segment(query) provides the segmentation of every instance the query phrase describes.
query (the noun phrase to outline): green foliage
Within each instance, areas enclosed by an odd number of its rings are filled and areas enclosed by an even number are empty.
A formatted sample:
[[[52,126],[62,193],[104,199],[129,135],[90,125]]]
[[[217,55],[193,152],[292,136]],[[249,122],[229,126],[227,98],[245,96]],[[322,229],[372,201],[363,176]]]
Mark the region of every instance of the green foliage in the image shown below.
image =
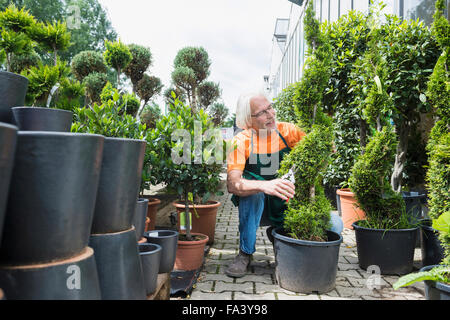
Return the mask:
[[[76,108],[82,107],[84,104],[83,98],[85,94],[85,89],[84,85],[80,82],[74,79],[68,78],[63,78],[60,82],[60,87],[58,91],[58,95],[55,103],[54,104],[57,108],[72,111]]]
[[[64,51],[68,49],[71,44],[70,42],[71,36],[67,29],[67,24],[64,22],[57,21],[52,23],[43,23],[41,22],[28,29],[28,33],[31,39],[39,43],[42,48],[47,51],[56,54],[57,51]]]
[[[282,90],[282,92],[274,99],[273,107],[276,111],[278,121],[289,122],[295,122],[296,118],[294,104],[294,99],[296,87],[294,83]]]
[[[124,106],[123,112],[132,116],[135,117],[138,111],[140,106],[140,102],[138,98],[133,94],[129,93],[124,93],[121,98],[123,102]]]
[[[106,73],[107,69],[103,56],[100,52],[92,51],[84,51],[77,54],[73,59],[71,65],[71,70],[74,75],[79,81],[83,81],[85,77],[94,72],[99,73]]]
[[[67,76],[68,72],[68,69],[65,62],[58,61],[56,66],[52,66],[44,65],[41,61],[37,67],[32,66],[31,68],[22,72],[22,74],[29,80],[26,98],[26,103],[35,106],[46,107],[51,90],[60,80]]]
[[[122,70],[127,67],[130,62],[132,61],[133,57],[130,50],[128,46],[124,44],[119,40],[114,42],[105,40],[105,45],[106,49],[103,54],[105,60],[108,65],[113,68],[117,71],[117,75],[118,83],[120,83],[120,75]]]
[[[331,47],[314,16],[313,4],[310,2],[306,11],[304,22],[305,28],[305,37],[308,43],[308,57],[305,63],[302,79],[295,85],[294,105],[297,122],[301,128],[308,130],[314,124],[319,124],[330,125],[330,121],[322,111],[322,105],[323,93],[329,80],[330,72],[329,66],[331,53]]]
[[[130,52],[132,56],[132,60],[130,62],[124,70],[125,75],[130,78],[131,82],[132,82],[134,91],[136,91],[136,87],[138,83],[143,77],[145,73],[152,63],[152,55],[150,49],[139,45],[133,44],[128,45]]]
[[[393,284],[393,288],[396,290],[402,287],[408,286],[416,282],[428,280],[432,281],[436,281],[446,283],[450,283],[450,267],[446,266],[441,266],[439,267],[435,267],[428,271],[418,272],[405,275],[401,277]]]
[[[17,54],[12,55],[10,60],[11,70],[9,71],[19,74],[26,69],[28,69],[33,66],[35,67],[39,65],[39,62],[41,62],[41,59],[37,53],[33,51],[29,52],[31,53],[15,55]]]
[[[156,123],[161,119],[162,115],[161,111],[159,107],[159,106],[154,103],[150,104],[152,105],[145,105],[142,111],[140,119],[142,121],[140,122],[145,124],[147,129],[152,129],[156,127]]]
[[[185,92],[186,96],[194,113],[198,107],[205,109],[220,97],[220,90],[218,84],[211,82],[205,82],[206,78],[209,76],[211,63],[207,51],[202,47],[186,47],[179,50],[174,60],[174,69],[171,75],[172,81],[176,88]],[[170,93],[165,96],[170,99]]]
[[[391,188],[388,176],[390,172],[395,155],[397,143],[396,135],[391,126],[385,126],[381,132],[376,132],[367,145],[363,153],[357,159],[350,176],[349,183],[350,187],[356,198],[361,208],[366,213],[366,219],[362,224],[370,228],[385,229],[399,229],[406,228],[410,226],[406,218],[405,208],[405,204],[401,194],[394,192]]]
[[[164,90],[163,94],[165,103],[169,106],[169,110],[170,110],[170,106],[174,104],[174,102],[175,98],[179,100],[180,102],[185,103],[186,103],[186,96],[185,92],[181,89],[177,87],[170,87],[165,90]]]
[[[327,241],[326,230],[330,228],[329,222],[330,218],[331,205],[325,196],[321,183],[323,172],[328,163],[331,152],[333,136],[331,128],[320,125],[313,125],[309,132],[282,161],[278,172],[278,176],[285,175],[294,165],[297,170],[295,173],[295,186],[296,192],[294,198],[289,201],[284,220],[284,227],[292,238],[315,241]]]
[[[212,119],[212,121],[216,127],[218,127],[222,125],[229,113],[229,109],[226,107],[224,103],[220,102],[216,102],[209,108],[208,113]]]
[[[119,104],[120,95],[117,89],[114,89],[112,98],[99,105],[95,103],[91,106],[76,108],[74,111],[75,120],[72,125],[71,132],[98,134],[108,137],[136,139],[142,140],[146,138],[145,126],[138,122],[130,115],[121,113],[123,106]]]
[[[136,87],[136,94],[143,100],[144,104],[145,106],[149,100],[153,97],[161,92],[163,86],[161,81],[158,77],[147,75],[149,74],[144,74],[142,78],[137,82]]]
[[[100,101],[100,95],[108,80],[106,73],[92,72],[84,78],[83,82],[82,82],[86,89],[86,94],[91,103],[95,102],[99,103]]]
[[[207,110],[209,106],[213,104],[221,95],[221,91],[218,83],[215,83],[211,81],[202,81],[204,82],[200,83],[196,89],[196,93],[198,97],[198,101],[199,105],[202,109]]]
[[[15,33],[25,32],[28,27],[35,25],[36,21],[34,17],[30,14],[29,10],[25,10],[25,7],[19,10],[14,4],[10,4],[4,11],[0,12],[0,26],[3,28],[17,32]]]
[[[347,14],[342,16],[335,22],[325,25],[326,35],[331,46],[329,67],[330,75],[325,95],[323,97],[323,109],[333,114],[335,138],[335,148],[336,152],[332,154],[330,163],[324,178],[324,183],[330,186],[340,185],[344,187],[348,180],[351,169],[357,157],[361,152],[361,145],[365,144],[364,138],[360,143],[360,135],[361,119],[361,111],[358,105],[360,93],[350,89],[352,79],[351,75],[357,61],[367,49],[367,43],[369,38],[371,15],[365,15],[358,11],[351,11]],[[361,78],[361,72],[356,73]]]

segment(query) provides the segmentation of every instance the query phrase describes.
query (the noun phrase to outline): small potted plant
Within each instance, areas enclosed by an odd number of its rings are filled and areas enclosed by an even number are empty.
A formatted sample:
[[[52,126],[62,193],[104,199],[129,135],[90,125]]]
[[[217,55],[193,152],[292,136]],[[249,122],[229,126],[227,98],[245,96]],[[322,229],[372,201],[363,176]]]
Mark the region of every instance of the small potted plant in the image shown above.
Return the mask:
[[[175,203],[177,207],[182,207],[183,216],[180,220],[185,219],[185,233],[180,231],[175,269],[190,270],[196,269],[202,265],[204,253],[204,248],[209,238],[207,234],[191,230],[191,217],[190,210],[193,210],[192,221],[193,226],[201,220],[200,206],[205,203],[212,202],[217,208],[221,203],[209,201],[210,196],[218,193],[220,180],[219,175],[223,165],[215,159],[220,153],[225,154],[220,133],[218,138],[211,120],[203,110],[193,113],[190,107],[185,105],[174,97],[171,113],[161,119],[157,124],[156,128],[152,130],[150,141],[152,141],[150,159],[152,163],[152,173],[157,176],[157,180],[166,184],[169,190],[175,192],[181,199]],[[195,256],[195,260],[186,265],[183,254],[187,249],[191,258]],[[194,255],[191,250],[191,246],[197,246],[198,253]],[[215,225],[215,215],[214,215],[212,231],[207,232],[214,235]],[[200,226],[198,229],[203,230]]]

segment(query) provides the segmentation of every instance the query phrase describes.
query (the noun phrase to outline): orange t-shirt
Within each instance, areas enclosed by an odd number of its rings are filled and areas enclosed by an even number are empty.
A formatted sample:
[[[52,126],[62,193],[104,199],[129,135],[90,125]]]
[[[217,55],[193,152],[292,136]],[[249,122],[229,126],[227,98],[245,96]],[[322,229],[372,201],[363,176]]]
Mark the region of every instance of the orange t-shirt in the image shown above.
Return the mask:
[[[255,131],[253,133],[253,150],[250,150],[251,146],[252,130],[243,130],[234,137],[232,141],[237,147],[227,155],[227,172],[234,170],[244,171],[245,165],[251,151],[256,154],[267,154],[277,152],[285,148],[285,144],[276,131],[272,129],[271,134],[267,134],[267,131],[261,131],[258,136]],[[285,140],[289,148],[293,148],[306,134],[293,124],[285,122],[277,122],[277,128],[279,132]]]

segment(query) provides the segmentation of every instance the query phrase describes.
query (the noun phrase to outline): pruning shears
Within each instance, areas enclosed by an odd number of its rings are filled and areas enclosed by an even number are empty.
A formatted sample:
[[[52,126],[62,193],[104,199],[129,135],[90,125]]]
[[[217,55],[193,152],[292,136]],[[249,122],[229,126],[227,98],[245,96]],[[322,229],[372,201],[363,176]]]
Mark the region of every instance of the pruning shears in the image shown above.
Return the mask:
[[[295,174],[297,171],[297,169],[295,165],[293,165],[286,174],[285,174],[280,178],[286,180],[287,180],[294,184],[295,184]],[[286,201],[287,204],[289,201],[289,197]]]

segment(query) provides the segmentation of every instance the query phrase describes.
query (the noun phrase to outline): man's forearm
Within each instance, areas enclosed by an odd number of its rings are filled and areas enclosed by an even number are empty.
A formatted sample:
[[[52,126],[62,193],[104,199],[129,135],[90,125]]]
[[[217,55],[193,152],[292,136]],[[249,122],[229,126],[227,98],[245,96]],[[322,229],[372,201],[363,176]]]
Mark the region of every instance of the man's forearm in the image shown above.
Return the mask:
[[[255,180],[249,180],[242,178],[238,179],[235,179],[235,181],[228,181],[227,185],[228,189],[228,192],[242,197],[249,196],[257,193],[262,192],[261,185],[265,181]]]

